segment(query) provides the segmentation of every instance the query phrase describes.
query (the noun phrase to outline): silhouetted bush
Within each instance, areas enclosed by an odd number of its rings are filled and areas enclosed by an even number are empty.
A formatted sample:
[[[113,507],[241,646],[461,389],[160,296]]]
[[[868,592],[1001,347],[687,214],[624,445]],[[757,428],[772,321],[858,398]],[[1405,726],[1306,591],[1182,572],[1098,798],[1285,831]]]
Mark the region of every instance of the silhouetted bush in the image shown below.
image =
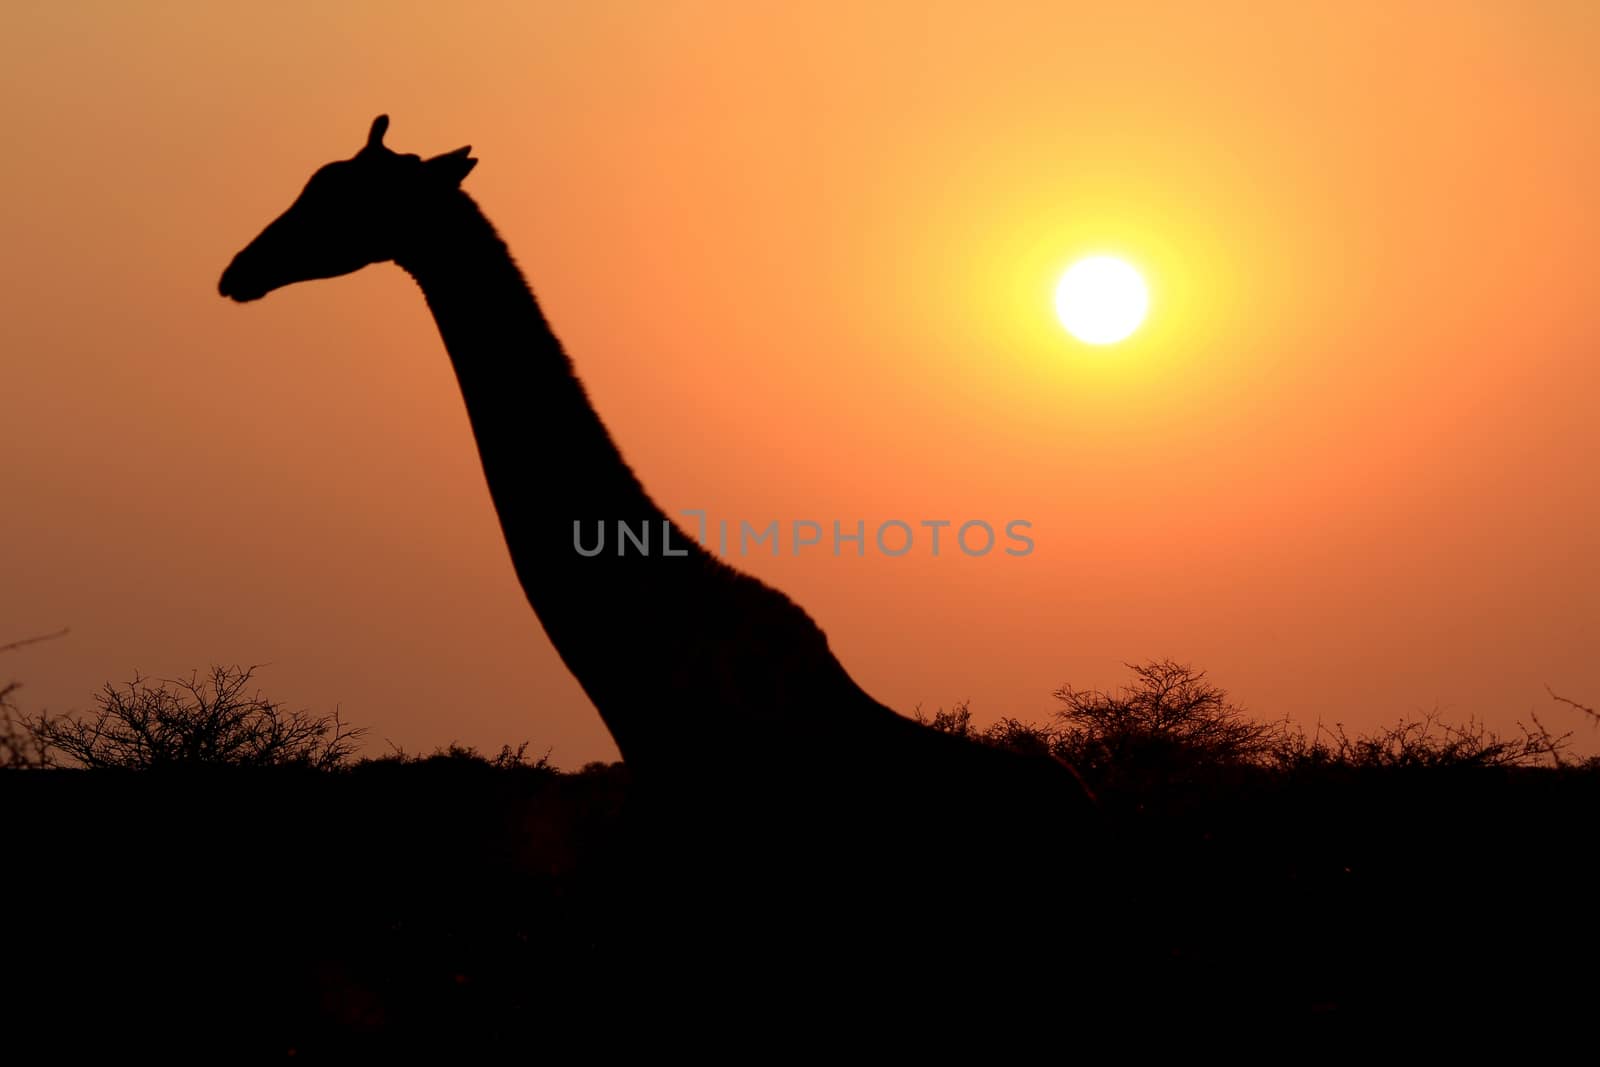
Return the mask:
[[[1473,718],[1460,725],[1446,723],[1436,711],[1373,733],[1350,736],[1341,725],[1306,730],[1288,723],[1256,721],[1194,667],[1165,659],[1128,667],[1135,673],[1131,683],[1116,693],[1062,687],[1053,694],[1064,706],[1053,722],[1042,724],[1007,718],[985,727],[975,725],[967,701],[937,712],[931,718],[918,711],[915,718],[931,728],[980,743],[1026,753],[1047,753],[1069,763],[1098,784],[1114,783],[1134,787],[1178,778],[1203,768],[1250,768],[1288,772],[1320,768],[1367,769],[1414,767],[1569,767],[1570,734],[1551,734],[1534,715],[1532,728],[1518,723],[1519,734],[1501,735]],[[1552,698],[1600,724],[1600,712],[1553,693]],[[1600,758],[1591,758],[1582,765],[1600,767]]]
[[[1473,718],[1461,725],[1446,724],[1437,712],[1429,712],[1419,719],[1401,720],[1393,726],[1371,734],[1349,737],[1342,726],[1318,727],[1309,735],[1302,729],[1287,731],[1269,753],[1268,763],[1287,770],[1334,766],[1366,769],[1418,767],[1503,767],[1564,766],[1571,733],[1553,736],[1535,719],[1535,729],[1519,724],[1520,736],[1501,736]]]
[[[111,768],[144,770],[176,765],[219,765],[243,767],[292,766],[325,771],[347,764],[365,730],[348,728],[338,716],[291,712],[247,689],[256,668],[214,666],[208,675],[157,682],[137,676],[122,689],[108,683],[96,699],[97,711],[75,715],[24,717],[21,722],[47,766],[70,765],[93,769]]]
[[[11,697],[19,687],[16,682],[0,685],[0,769],[13,769],[37,766],[39,762],[39,753],[31,735],[19,718],[19,712]]]
[[[547,749],[545,753],[536,759],[529,757],[530,742],[525,741],[514,747],[506,743],[494,756],[485,755],[474,746],[463,746],[456,742],[440,747],[425,755],[406,752],[402,747],[390,743],[391,750],[388,754],[359,761],[364,765],[385,764],[478,765],[495,770],[513,770],[555,774],[559,773],[550,760],[551,751]]]
[[[1025,753],[1054,754],[1060,742],[1060,731],[1046,725],[1032,724],[1013,718],[1006,718],[986,727],[977,727],[972,721],[970,701],[957,702],[950,710],[939,709],[931,718],[924,715],[919,708],[913,714],[917,721],[935,730],[979,743]]]
[[[968,739],[977,740],[979,732],[973,728],[969,701],[957,702],[951,710],[939,709],[931,719],[925,716],[919,706],[914,712],[914,716],[917,721],[937,731]]]
[[[42,754],[13,698],[20,686],[16,681],[0,683],[0,769],[17,769],[42,766]],[[54,639],[65,635],[68,631],[64,629],[58,632],[14,641],[0,646],[0,654],[12,652],[25,646]]]

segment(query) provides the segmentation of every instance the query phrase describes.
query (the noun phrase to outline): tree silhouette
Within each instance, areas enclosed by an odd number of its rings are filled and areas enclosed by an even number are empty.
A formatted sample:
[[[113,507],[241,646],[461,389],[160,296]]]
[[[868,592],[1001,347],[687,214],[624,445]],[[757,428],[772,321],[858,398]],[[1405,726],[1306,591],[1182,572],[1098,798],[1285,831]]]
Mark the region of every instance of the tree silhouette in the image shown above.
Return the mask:
[[[44,765],[70,764],[86,768],[151,769],[174,765],[293,766],[324,770],[344,765],[354,754],[364,730],[347,727],[338,716],[291,712],[248,688],[256,667],[213,666],[208,674],[193,673],[188,679],[155,681],[139,676],[121,688],[108,683],[96,697],[97,711],[78,715],[23,717],[22,724],[39,749]]]
[[[1260,762],[1274,752],[1284,736],[1283,724],[1255,721],[1242,709],[1229,702],[1227,691],[1207,681],[1205,672],[1166,658],[1141,665],[1126,664],[1135,674],[1133,682],[1116,693],[1060,687],[1052,695],[1065,706],[1057,714],[1062,726],[1052,748],[1094,770],[1129,764],[1237,765]]]

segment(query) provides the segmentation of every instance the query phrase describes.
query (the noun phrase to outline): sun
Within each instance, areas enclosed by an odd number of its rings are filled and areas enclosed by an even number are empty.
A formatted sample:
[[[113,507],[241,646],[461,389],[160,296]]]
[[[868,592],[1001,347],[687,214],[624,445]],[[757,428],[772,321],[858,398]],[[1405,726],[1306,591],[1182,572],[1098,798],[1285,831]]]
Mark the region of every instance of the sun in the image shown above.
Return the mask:
[[[1149,301],[1146,285],[1135,269],[1122,260],[1107,256],[1093,256],[1076,262],[1062,277],[1055,294],[1056,311],[1064,327],[1078,340],[1095,345],[1106,345],[1124,340],[1137,329],[1145,317]]]

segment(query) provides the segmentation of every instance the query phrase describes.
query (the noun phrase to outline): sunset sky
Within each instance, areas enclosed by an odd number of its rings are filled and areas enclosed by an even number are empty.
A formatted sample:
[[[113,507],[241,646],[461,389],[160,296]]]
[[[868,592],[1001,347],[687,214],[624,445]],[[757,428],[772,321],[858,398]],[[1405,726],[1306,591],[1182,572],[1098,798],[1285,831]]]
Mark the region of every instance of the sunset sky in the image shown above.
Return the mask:
[[[95,4],[22,1],[0,9],[0,537],[0,643],[71,626],[71,634],[0,658],[25,711],[85,709],[103,682],[254,662],[266,695],[372,728],[367,750],[528,741],[566,768],[616,754],[598,717],[549,644],[512,574],[447,357],[416,287],[390,265],[237,306],[216,295],[218,273],[324,162],[353,155],[378,112],[391,115],[390,147],[430,155],[470,143],[481,163],[465,184],[510,244],[626,457],[668,513],[704,508],[714,521],[1030,521],[1031,555],[754,555],[738,562],[808,608],[858,682],[901,712],[971,700],[977,717],[1044,718],[1056,686],[1118,687],[1131,660],[1191,661],[1259,716],[1369,728],[1434,707],[1507,730],[1531,711],[1593,752],[1600,739],[1544,691],[1600,702],[1600,284],[1600,9],[1591,3],[485,4]],[[1128,342],[1096,349],[1066,335],[1051,306],[1056,281],[1078,257],[1120,255],[1149,282],[1150,319]]]

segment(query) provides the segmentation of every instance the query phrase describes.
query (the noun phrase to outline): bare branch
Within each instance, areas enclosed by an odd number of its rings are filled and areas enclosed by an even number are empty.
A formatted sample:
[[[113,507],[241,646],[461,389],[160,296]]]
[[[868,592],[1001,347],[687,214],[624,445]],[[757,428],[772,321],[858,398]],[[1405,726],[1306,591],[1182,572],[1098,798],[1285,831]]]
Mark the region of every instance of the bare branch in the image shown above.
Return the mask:
[[[0,653],[12,651],[30,645],[66,636],[70,631],[70,627],[65,627],[56,632],[23,639],[0,646]]]
[[[1546,688],[1551,697],[1556,701],[1567,705],[1588,717],[1595,724],[1600,724],[1600,712],[1593,707],[1583,705],[1571,699],[1558,695],[1547,684]]]

